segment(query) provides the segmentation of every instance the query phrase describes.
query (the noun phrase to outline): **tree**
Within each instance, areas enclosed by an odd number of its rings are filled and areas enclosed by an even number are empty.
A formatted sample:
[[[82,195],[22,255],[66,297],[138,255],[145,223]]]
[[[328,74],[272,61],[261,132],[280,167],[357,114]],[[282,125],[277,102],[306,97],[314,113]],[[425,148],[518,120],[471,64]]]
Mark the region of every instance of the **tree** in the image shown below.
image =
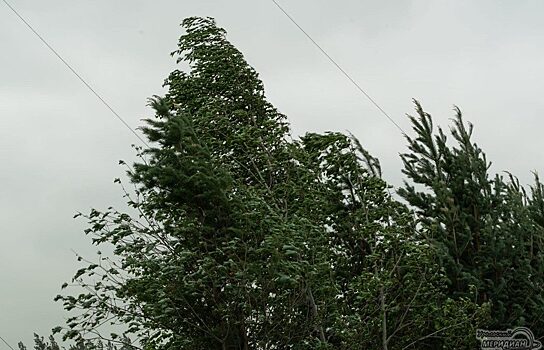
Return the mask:
[[[468,299],[451,299],[446,292],[446,277],[437,261],[438,253],[418,231],[413,213],[404,205],[394,200],[389,193],[389,186],[382,180],[379,161],[368,153],[357,140],[338,133],[324,135],[309,134],[301,139],[310,157],[308,167],[314,170],[324,187],[318,200],[310,206],[322,209],[320,215],[314,220],[329,228],[330,261],[334,269],[334,287],[338,294],[326,301],[330,308],[326,311],[334,320],[334,333],[341,341],[335,344],[336,348],[360,348],[403,349],[412,347],[419,348],[466,348],[475,346],[475,339],[465,335],[475,333],[476,328],[487,320],[487,304],[480,308]],[[445,334],[449,335],[444,343]]]
[[[132,216],[112,208],[83,215],[89,221],[88,233],[97,245],[113,245],[114,257],[98,256],[98,262],[88,261],[73,277],[86,290],[78,295],[58,295],[68,311],[83,310],[70,317],[64,330],[64,338],[97,337],[114,340],[121,336],[98,334],[100,326],[114,321],[126,326],[124,334],[137,338],[144,349],[347,349],[364,347],[388,349],[446,347],[445,341],[437,336],[445,332],[457,337],[448,344],[472,344],[465,336],[486,317],[486,307],[473,304],[469,298],[452,299],[445,293],[447,285],[433,248],[417,230],[412,211],[389,195],[389,186],[382,180],[379,164],[355,139],[339,133],[309,134],[296,141],[291,139],[286,118],[267,101],[259,77],[211,18],[187,18],[182,24],[186,31],[173,54],[190,65],[189,72],[175,70],[165,82],[169,93],[149,100],[155,114],[142,129],[153,147],[136,149],[141,160],[127,169],[136,190],[124,193],[136,214]]]
[[[407,137],[410,152],[403,154],[404,172],[412,182],[399,190],[399,194],[407,200],[416,210],[423,230],[433,244],[442,250],[440,256],[448,278],[450,293],[454,296],[468,297],[476,289],[475,301],[479,303],[492,302],[490,327],[505,328],[524,325],[539,328],[543,327],[544,301],[540,292],[544,282],[542,258],[543,228],[540,214],[542,206],[542,185],[536,176],[536,183],[532,190],[532,196],[528,195],[515,177],[508,173],[507,180],[498,175],[492,178],[487,174],[490,164],[482,150],[471,139],[473,127],[463,121],[460,110],[456,108],[456,115],[451,132],[456,145],[452,147],[447,144],[447,135],[439,128],[435,133],[431,116],[416,102],[417,117],[410,117],[416,134],[414,138]]]

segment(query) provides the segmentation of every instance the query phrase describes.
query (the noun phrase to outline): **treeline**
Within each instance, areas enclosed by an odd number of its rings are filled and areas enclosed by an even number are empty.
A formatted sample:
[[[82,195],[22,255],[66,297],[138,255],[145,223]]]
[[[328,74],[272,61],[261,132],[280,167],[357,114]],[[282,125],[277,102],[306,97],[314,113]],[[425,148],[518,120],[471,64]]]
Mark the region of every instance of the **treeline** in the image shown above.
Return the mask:
[[[132,216],[112,208],[83,215],[90,223],[86,232],[96,245],[113,245],[114,257],[98,256],[78,271],[73,280],[86,288],[82,294],[68,293],[56,297],[72,315],[64,327],[56,329],[67,339],[79,339],[86,331],[98,332],[106,319],[125,326],[124,335],[139,339],[139,346],[149,349],[475,349],[477,328],[503,329],[526,325],[537,333],[544,329],[543,269],[544,219],[543,185],[535,174],[535,184],[526,190],[512,174],[491,175],[485,154],[472,139],[472,125],[464,121],[458,108],[449,131],[433,126],[432,117],[415,101],[416,115],[410,118],[414,130],[407,136],[408,150],[401,155],[407,182],[396,191],[404,200],[396,200],[391,187],[382,179],[379,161],[368,153],[354,136],[337,133],[309,133],[298,139],[291,138],[287,121],[264,97],[264,87],[258,76],[211,18],[188,18],[182,23],[185,30],[173,55],[190,66],[188,71],[176,70],[166,79],[167,95],[149,100],[155,114],[142,129],[152,147],[135,147],[141,160],[126,168],[135,191],[124,190],[129,204],[138,214]]]

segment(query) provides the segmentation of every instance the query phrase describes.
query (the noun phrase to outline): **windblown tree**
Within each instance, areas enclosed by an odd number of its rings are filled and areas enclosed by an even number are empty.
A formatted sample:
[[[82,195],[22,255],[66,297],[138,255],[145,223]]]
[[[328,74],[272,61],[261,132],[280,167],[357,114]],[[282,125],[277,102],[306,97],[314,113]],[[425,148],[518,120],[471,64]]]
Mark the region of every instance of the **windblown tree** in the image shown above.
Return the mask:
[[[474,339],[465,336],[474,332],[478,325],[485,324],[487,317],[487,305],[477,306],[467,298],[449,298],[446,293],[447,280],[437,260],[436,252],[416,230],[416,222],[412,212],[391,197],[388,186],[381,178],[381,170],[377,159],[368,154],[357,140],[338,133],[322,135],[309,134],[301,139],[311,160],[307,166],[315,171],[322,186],[320,198],[310,207],[320,208],[321,214],[313,220],[329,229],[329,259],[334,275],[334,287],[337,292],[333,299],[327,300],[327,314],[333,316],[334,332],[343,341],[334,345],[338,348],[398,349],[415,348],[422,349],[474,347]]]
[[[526,192],[515,177],[508,173],[506,179],[502,176],[491,177],[488,173],[490,165],[481,149],[471,139],[473,127],[463,121],[459,108],[451,131],[455,145],[448,145],[446,134],[439,128],[434,130],[431,116],[416,102],[417,117],[411,117],[416,137],[408,139],[410,152],[403,154],[404,172],[411,181],[398,191],[415,209],[424,233],[432,244],[440,249],[441,265],[445,268],[451,296],[473,296],[477,303],[492,302],[492,321],[489,326],[506,329],[516,326],[527,326],[537,330],[544,328],[544,300],[542,292],[544,285],[544,267],[543,254],[544,234],[542,185],[537,176],[531,195]]]
[[[185,30],[173,55],[190,65],[189,71],[176,70],[166,79],[167,95],[149,100],[155,114],[142,129],[153,147],[137,149],[141,160],[129,168],[128,175],[136,190],[124,192],[136,214],[131,216],[111,208],[83,215],[90,221],[87,231],[96,245],[112,245],[114,257],[101,256],[78,271],[73,280],[85,289],[82,294],[58,296],[68,311],[75,312],[64,327],[56,328],[67,338],[119,339],[120,335],[98,333],[102,325],[112,323],[126,325],[124,334],[138,340],[144,349],[361,349],[456,348],[474,345],[471,332],[486,319],[486,304],[475,304],[468,293],[452,299],[447,295],[448,282],[435,254],[439,253],[418,231],[413,212],[390,196],[389,187],[382,178],[378,161],[365,151],[357,139],[338,133],[308,134],[298,140],[291,140],[287,119],[265,99],[263,84],[238,50],[227,41],[225,31],[208,18],[188,18],[182,24]]]

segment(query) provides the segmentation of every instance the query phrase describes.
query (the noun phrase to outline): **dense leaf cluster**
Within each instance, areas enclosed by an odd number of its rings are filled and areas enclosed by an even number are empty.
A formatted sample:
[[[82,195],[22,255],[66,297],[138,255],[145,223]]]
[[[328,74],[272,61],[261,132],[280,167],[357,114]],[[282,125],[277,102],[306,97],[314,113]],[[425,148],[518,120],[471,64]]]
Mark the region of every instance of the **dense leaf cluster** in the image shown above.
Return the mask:
[[[71,345],[67,348],[60,345],[51,334],[47,340],[44,337],[34,334],[34,350],[59,350],[63,349],[74,350],[135,350],[130,344],[131,340],[127,338],[123,338],[118,342],[114,343],[110,341],[103,343],[100,339],[96,341],[80,339],[74,344]],[[22,342],[18,342],[18,350],[27,350],[27,347]]]

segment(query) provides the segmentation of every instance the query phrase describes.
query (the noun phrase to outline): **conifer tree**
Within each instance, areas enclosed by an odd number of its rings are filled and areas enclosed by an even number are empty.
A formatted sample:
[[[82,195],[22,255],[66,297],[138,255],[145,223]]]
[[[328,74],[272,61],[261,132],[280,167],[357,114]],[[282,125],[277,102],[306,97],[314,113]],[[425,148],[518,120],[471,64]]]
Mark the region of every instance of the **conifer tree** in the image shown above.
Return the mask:
[[[542,222],[538,213],[542,206],[541,185],[537,177],[532,196],[528,195],[515,177],[509,174],[506,179],[499,175],[492,177],[488,174],[490,164],[482,150],[471,140],[473,125],[464,123],[460,110],[456,108],[456,114],[451,131],[455,145],[448,145],[446,135],[441,128],[434,130],[431,116],[425,112],[419,103],[415,101],[417,117],[410,117],[416,137],[407,137],[410,152],[403,154],[404,172],[411,181],[398,191],[417,211],[418,218],[432,244],[441,249],[441,263],[447,274],[450,292],[454,297],[475,295],[476,303],[492,302],[491,323],[487,326],[507,329],[519,325],[538,327],[543,326],[544,303],[540,291],[544,282],[542,266]]]

